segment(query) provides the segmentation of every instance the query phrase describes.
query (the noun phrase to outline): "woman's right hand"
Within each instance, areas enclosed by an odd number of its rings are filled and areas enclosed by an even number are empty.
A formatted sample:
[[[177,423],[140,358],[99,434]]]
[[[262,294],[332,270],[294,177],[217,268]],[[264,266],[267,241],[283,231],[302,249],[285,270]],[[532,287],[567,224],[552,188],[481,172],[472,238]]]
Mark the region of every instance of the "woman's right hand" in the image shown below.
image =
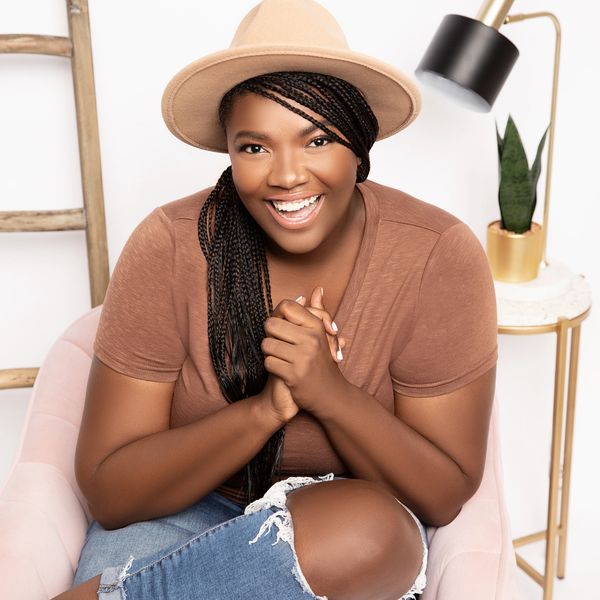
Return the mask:
[[[266,385],[262,392],[265,404],[270,413],[279,422],[283,425],[290,421],[298,412],[300,408],[294,401],[291,392],[285,382],[279,377],[269,372]],[[331,316],[323,309],[322,297],[313,292],[311,306],[307,307],[309,311],[323,320],[327,329],[331,329]],[[333,361],[338,362],[337,354],[337,342],[334,336],[327,332],[330,344],[330,349]],[[297,300],[301,305],[305,306],[306,300],[303,296]],[[342,349],[345,345],[345,340],[340,337],[339,344]]]

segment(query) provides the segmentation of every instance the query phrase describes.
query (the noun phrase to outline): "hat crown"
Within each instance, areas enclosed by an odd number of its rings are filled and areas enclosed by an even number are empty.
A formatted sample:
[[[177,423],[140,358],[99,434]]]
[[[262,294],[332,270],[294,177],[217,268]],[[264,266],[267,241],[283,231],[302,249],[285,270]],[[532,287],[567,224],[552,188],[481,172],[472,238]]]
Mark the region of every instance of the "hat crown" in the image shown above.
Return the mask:
[[[253,45],[270,46],[282,45],[289,46],[300,46],[339,49],[349,49],[347,41],[341,28],[333,16],[322,6],[313,0],[263,0],[244,17],[239,26],[230,45],[230,48]]]
[[[219,120],[219,106],[226,93],[241,82],[264,74],[291,71],[317,73],[342,79],[360,90],[373,111],[379,124],[378,140],[388,137],[409,125],[420,112],[421,101],[419,89],[411,79],[394,67],[372,57],[351,50],[340,26],[333,16],[315,0],[263,0],[246,14],[240,23],[229,47],[197,59],[179,71],[169,82],[162,96],[162,111],[165,122],[173,134],[188,144],[211,151],[228,152],[227,138]]]

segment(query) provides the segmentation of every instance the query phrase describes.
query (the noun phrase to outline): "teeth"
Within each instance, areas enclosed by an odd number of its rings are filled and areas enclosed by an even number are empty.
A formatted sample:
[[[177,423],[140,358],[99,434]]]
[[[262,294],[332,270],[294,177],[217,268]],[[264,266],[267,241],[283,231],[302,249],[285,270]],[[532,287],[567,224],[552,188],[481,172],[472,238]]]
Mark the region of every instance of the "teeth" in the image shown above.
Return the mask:
[[[300,209],[315,203],[319,199],[320,195],[316,195],[309,198],[303,200],[290,202],[285,202],[271,201],[275,208],[280,211],[286,212],[290,212],[300,210]]]

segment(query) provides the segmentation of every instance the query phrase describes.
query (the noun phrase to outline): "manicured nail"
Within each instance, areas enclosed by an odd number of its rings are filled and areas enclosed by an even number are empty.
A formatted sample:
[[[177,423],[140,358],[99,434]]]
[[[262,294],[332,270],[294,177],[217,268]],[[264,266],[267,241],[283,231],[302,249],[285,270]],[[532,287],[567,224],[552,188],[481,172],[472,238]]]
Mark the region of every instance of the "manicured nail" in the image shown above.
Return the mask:
[[[297,297],[295,301],[298,302],[302,301],[304,298],[305,297],[301,295],[300,297],[299,295],[298,299]]]
[[[338,327],[334,321],[332,321],[332,326],[333,330],[337,333],[338,331]]]
[[[337,360],[341,361],[343,360],[343,356],[341,348],[338,347],[337,354],[336,353],[337,359]]]

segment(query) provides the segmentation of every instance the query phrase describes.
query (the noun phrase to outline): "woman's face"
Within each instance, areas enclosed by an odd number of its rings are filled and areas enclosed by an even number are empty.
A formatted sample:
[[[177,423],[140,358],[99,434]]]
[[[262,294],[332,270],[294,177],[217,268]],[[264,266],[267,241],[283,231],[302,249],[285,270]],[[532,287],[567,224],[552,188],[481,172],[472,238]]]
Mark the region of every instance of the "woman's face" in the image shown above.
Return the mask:
[[[361,198],[355,187],[357,167],[361,161],[350,149],[334,140],[308,120],[274,101],[254,93],[246,93],[235,98],[226,123],[226,133],[234,183],[243,204],[267,236],[267,247],[274,254],[306,254],[318,249],[333,246],[349,227],[351,216]],[[321,122],[325,120],[320,115],[285,97],[286,102],[299,108]],[[318,196],[318,200],[307,206],[300,205],[300,201]],[[277,212],[272,200],[276,200],[279,209],[299,209]],[[345,139],[334,126],[327,126]]]

